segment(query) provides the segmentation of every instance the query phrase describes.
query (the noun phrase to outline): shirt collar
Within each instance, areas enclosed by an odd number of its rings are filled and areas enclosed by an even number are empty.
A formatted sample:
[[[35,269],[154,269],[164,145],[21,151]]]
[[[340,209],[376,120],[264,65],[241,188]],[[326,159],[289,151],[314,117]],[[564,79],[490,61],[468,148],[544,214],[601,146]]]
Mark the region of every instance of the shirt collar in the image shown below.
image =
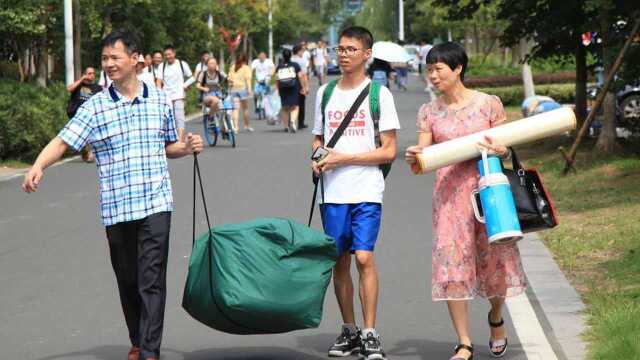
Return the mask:
[[[118,91],[115,87],[115,83],[112,83],[109,87],[109,93],[111,97],[114,102],[118,102],[122,97]],[[148,89],[147,85],[143,82],[141,80],[143,98],[148,98]],[[138,98],[137,96],[136,99]]]

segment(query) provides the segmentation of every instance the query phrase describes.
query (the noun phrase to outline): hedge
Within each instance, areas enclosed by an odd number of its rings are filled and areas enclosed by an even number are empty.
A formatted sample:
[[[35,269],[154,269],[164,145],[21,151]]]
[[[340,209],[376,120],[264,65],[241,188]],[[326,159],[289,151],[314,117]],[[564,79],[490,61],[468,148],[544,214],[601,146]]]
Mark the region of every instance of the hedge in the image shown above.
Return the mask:
[[[535,86],[535,91],[536,95],[541,95],[548,96],[560,103],[575,103],[575,84],[549,84],[547,85],[539,85]],[[520,106],[524,99],[524,91],[523,86],[509,86],[507,87],[477,88],[473,88],[479,91],[498,96],[502,101],[505,106]]]
[[[45,145],[57,134],[67,121],[66,108],[68,95],[63,83],[53,83],[46,89],[33,84],[21,83],[17,81],[2,79],[0,83],[0,160],[14,159],[32,163]]]
[[[464,82],[467,87],[496,87],[517,85],[522,84],[522,75],[496,75],[494,76],[466,76]],[[549,84],[571,83],[575,83],[576,76],[575,72],[567,72],[549,73],[533,74],[533,80],[536,85]]]

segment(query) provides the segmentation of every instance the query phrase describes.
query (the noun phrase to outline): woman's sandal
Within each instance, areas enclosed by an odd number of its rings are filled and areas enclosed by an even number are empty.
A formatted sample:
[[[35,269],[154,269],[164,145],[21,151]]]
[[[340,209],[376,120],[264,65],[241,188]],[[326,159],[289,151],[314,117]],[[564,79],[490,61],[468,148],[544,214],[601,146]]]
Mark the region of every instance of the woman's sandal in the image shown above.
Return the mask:
[[[449,360],[473,360],[473,354],[474,352],[473,345],[459,344],[454,349],[454,356]],[[468,351],[472,354],[467,358],[462,356],[457,355],[458,352],[463,349]]]
[[[507,351],[508,345],[508,341],[506,337],[503,339],[499,339],[494,341],[490,339],[489,342],[489,349],[492,357],[496,358],[500,358],[504,356]],[[491,311],[489,311],[488,318],[488,323],[491,328],[496,328],[504,326],[504,320],[502,319],[497,323],[493,323],[491,320]],[[501,351],[493,351],[497,348],[501,348]]]

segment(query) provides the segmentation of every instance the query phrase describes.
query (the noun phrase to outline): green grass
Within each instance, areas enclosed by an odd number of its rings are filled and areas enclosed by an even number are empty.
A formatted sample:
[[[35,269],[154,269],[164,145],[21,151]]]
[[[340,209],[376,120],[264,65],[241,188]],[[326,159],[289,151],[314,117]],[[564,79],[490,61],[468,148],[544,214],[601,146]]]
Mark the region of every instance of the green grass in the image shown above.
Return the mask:
[[[563,144],[567,149],[571,144],[567,139],[556,139],[523,147],[519,153],[528,165],[541,171],[560,215],[560,225],[554,230],[540,233],[563,270],[586,302],[589,327],[584,337],[589,341],[589,359],[617,359],[624,354],[624,358],[640,359],[640,265],[640,158],[637,153],[639,144],[624,144],[626,154],[606,156],[598,153],[593,146],[594,140],[586,141],[578,155],[576,163],[577,173],[563,177],[560,173],[564,165],[557,147]]]

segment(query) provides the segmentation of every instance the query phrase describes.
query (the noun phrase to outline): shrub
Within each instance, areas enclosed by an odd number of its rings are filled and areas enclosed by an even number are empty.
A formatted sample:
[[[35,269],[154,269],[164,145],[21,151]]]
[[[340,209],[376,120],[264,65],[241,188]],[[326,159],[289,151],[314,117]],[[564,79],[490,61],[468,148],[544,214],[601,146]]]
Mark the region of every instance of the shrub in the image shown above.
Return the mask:
[[[0,83],[0,160],[13,159],[32,162],[44,146],[57,134],[67,121],[66,108],[68,95],[63,83],[53,83],[47,89],[32,84],[3,79]]]
[[[539,95],[549,96],[559,103],[574,103],[575,99],[575,84],[550,84],[548,85],[540,85],[535,87],[536,94]],[[520,106],[524,98],[524,90],[522,86],[510,86],[506,87],[482,88],[476,88],[476,90],[486,93],[499,96],[505,106]]]
[[[496,87],[516,85],[522,84],[522,74],[517,75],[510,75],[478,76],[465,76],[465,85],[469,87]],[[576,76],[575,72],[566,72],[550,73],[544,73],[534,74],[533,79],[536,85],[548,84],[575,83]]]

